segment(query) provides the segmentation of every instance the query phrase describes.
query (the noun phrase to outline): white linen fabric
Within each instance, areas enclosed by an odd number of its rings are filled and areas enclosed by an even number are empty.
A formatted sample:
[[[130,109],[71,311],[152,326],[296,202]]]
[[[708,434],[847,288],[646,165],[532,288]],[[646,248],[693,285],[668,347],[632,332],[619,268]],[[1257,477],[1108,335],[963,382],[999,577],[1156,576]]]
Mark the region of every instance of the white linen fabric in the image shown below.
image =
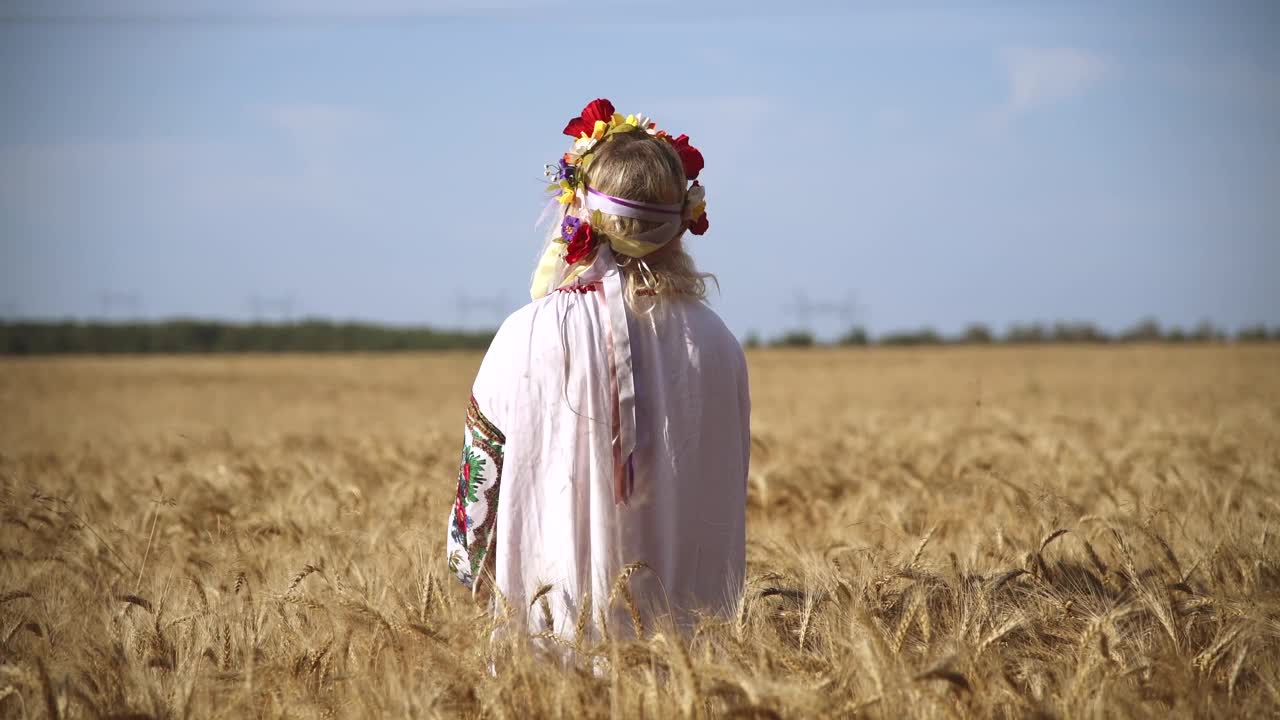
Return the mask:
[[[631,634],[631,617],[621,600],[608,606],[613,583],[627,564],[644,563],[632,575],[629,585],[646,629],[669,620],[686,631],[700,614],[729,613],[741,592],[745,569],[745,499],[750,446],[748,373],[740,344],[706,303],[690,298],[657,298],[649,313],[626,312],[635,395],[636,442],[630,465],[633,481],[624,503],[614,493],[619,461],[614,439],[618,424],[609,311],[600,277],[586,274],[576,282],[522,308],[506,320],[493,340],[476,378],[464,436],[464,454],[447,546],[451,567],[473,591],[491,578],[503,601],[530,632],[552,631],[572,640],[579,611],[590,602],[591,636],[598,637],[603,616],[613,637]],[[546,582],[552,627],[546,627],[541,603],[530,604],[533,594]]]

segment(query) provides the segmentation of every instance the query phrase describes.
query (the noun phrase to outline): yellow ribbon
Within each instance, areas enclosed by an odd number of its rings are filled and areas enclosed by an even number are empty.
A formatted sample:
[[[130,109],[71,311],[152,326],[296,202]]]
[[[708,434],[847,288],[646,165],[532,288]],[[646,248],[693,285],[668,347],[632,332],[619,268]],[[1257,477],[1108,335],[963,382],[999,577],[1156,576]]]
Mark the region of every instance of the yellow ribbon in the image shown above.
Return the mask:
[[[563,266],[563,247],[560,243],[551,242],[535,270],[530,290],[531,299],[537,300],[545,296],[554,290],[571,284],[590,267],[596,257],[594,252],[573,266],[560,282],[555,282]]]
[[[666,243],[658,244],[636,241],[624,236],[616,236],[611,234],[609,237],[609,243],[613,251],[619,254],[635,258],[642,258],[655,251],[664,247]]]
[[[536,300],[545,296],[552,290],[551,286],[558,272],[559,265],[562,261],[561,249],[558,243],[551,242],[539,262],[534,272],[530,291],[531,299]]]

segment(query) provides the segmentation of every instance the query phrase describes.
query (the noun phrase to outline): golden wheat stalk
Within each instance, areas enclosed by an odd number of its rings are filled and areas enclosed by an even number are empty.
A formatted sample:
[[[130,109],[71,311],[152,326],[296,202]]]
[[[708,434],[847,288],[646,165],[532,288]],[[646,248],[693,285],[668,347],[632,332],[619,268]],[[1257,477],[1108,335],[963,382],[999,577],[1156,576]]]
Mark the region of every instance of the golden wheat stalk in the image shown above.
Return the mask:
[[[529,604],[530,609],[540,601],[544,629],[550,631],[554,631],[554,624],[551,610],[546,595],[552,591],[553,587],[552,583],[542,583],[535,591]]]
[[[641,615],[629,586],[630,579],[640,569],[651,569],[646,562],[633,562],[624,565],[614,581],[608,601],[608,606],[612,607],[618,597],[622,597],[631,617],[634,632],[637,639],[642,638],[644,634],[644,629]]]

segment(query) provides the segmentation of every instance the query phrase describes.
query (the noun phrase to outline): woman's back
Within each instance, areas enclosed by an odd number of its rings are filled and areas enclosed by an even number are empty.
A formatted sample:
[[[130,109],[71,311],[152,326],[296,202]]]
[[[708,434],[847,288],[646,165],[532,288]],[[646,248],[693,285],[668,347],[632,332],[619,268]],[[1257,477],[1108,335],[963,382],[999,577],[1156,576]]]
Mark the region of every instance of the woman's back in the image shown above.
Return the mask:
[[[545,582],[554,586],[549,596],[555,630],[571,634],[587,590],[596,604],[590,615],[598,618],[617,576],[628,563],[646,564],[632,575],[631,589],[647,620],[671,608],[683,624],[687,609],[710,611],[731,606],[740,592],[745,560],[745,488],[750,439],[746,367],[740,345],[713,310],[698,300],[675,298],[658,301],[648,313],[629,316],[636,399],[637,442],[631,469],[634,487],[625,504],[614,503],[615,464],[610,398],[607,315],[598,289],[559,291],[516,312],[501,328],[479,374],[474,393],[482,412],[505,434],[503,478],[497,513],[494,568],[497,588],[513,608],[528,608],[528,600]],[[610,611],[611,625],[630,624],[628,609],[619,604]],[[542,610],[529,611],[529,628],[543,631]]]

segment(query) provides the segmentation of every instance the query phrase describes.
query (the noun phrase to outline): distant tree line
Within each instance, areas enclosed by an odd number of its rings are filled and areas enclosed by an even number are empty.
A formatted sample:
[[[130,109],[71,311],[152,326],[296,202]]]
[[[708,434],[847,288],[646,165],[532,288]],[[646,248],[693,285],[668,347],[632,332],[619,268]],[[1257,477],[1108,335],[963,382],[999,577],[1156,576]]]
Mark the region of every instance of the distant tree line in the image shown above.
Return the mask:
[[[493,335],[492,331],[444,331],[423,327],[398,327],[366,323],[307,320],[298,322],[242,324],[195,319],[144,323],[0,321],[0,355],[159,353],[297,352],[367,352],[458,349],[486,350]],[[1280,327],[1252,326],[1230,334],[1205,322],[1188,330],[1175,327],[1165,329],[1153,320],[1145,320],[1120,333],[1108,333],[1087,322],[1015,325],[998,335],[987,326],[974,323],[957,335],[944,335],[928,328],[872,336],[866,329],[856,326],[832,343],[821,342],[810,332],[796,329],[764,341],[754,333],[745,338],[747,347],[805,347],[827,344],[846,346],[909,346],[955,344],[979,345],[984,344],[1104,343],[1257,342],[1280,341]]]
[[[57,322],[0,322],[0,353],[15,355],[87,353],[197,353],[266,352],[393,351],[455,349],[486,349],[493,336],[492,332],[441,331],[422,327],[394,327],[365,323],[310,320],[289,323],[245,324],[196,320],[174,320],[154,323]]]
[[[1005,344],[1048,344],[1159,343],[1259,342],[1280,341],[1280,326],[1269,329],[1261,325],[1246,327],[1231,334],[1206,322],[1189,329],[1176,327],[1162,328],[1156,321],[1147,319],[1119,333],[1109,333],[1088,322],[1061,322],[1051,325],[1039,324],[1013,325],[1002,334],[997,334],[984,324],[972,324],[956,335],[944,335],[930,328],[892,332],[873,337],[864,327],[854,327],[833,343],[822,343],[808,330],[791,330],[771,339],[763,340],[756,334],[748,335],[745,344],[749,347],[806,347],[824,344],[847,346],[908,346],[954,344],[977,345],[998,343]]]

